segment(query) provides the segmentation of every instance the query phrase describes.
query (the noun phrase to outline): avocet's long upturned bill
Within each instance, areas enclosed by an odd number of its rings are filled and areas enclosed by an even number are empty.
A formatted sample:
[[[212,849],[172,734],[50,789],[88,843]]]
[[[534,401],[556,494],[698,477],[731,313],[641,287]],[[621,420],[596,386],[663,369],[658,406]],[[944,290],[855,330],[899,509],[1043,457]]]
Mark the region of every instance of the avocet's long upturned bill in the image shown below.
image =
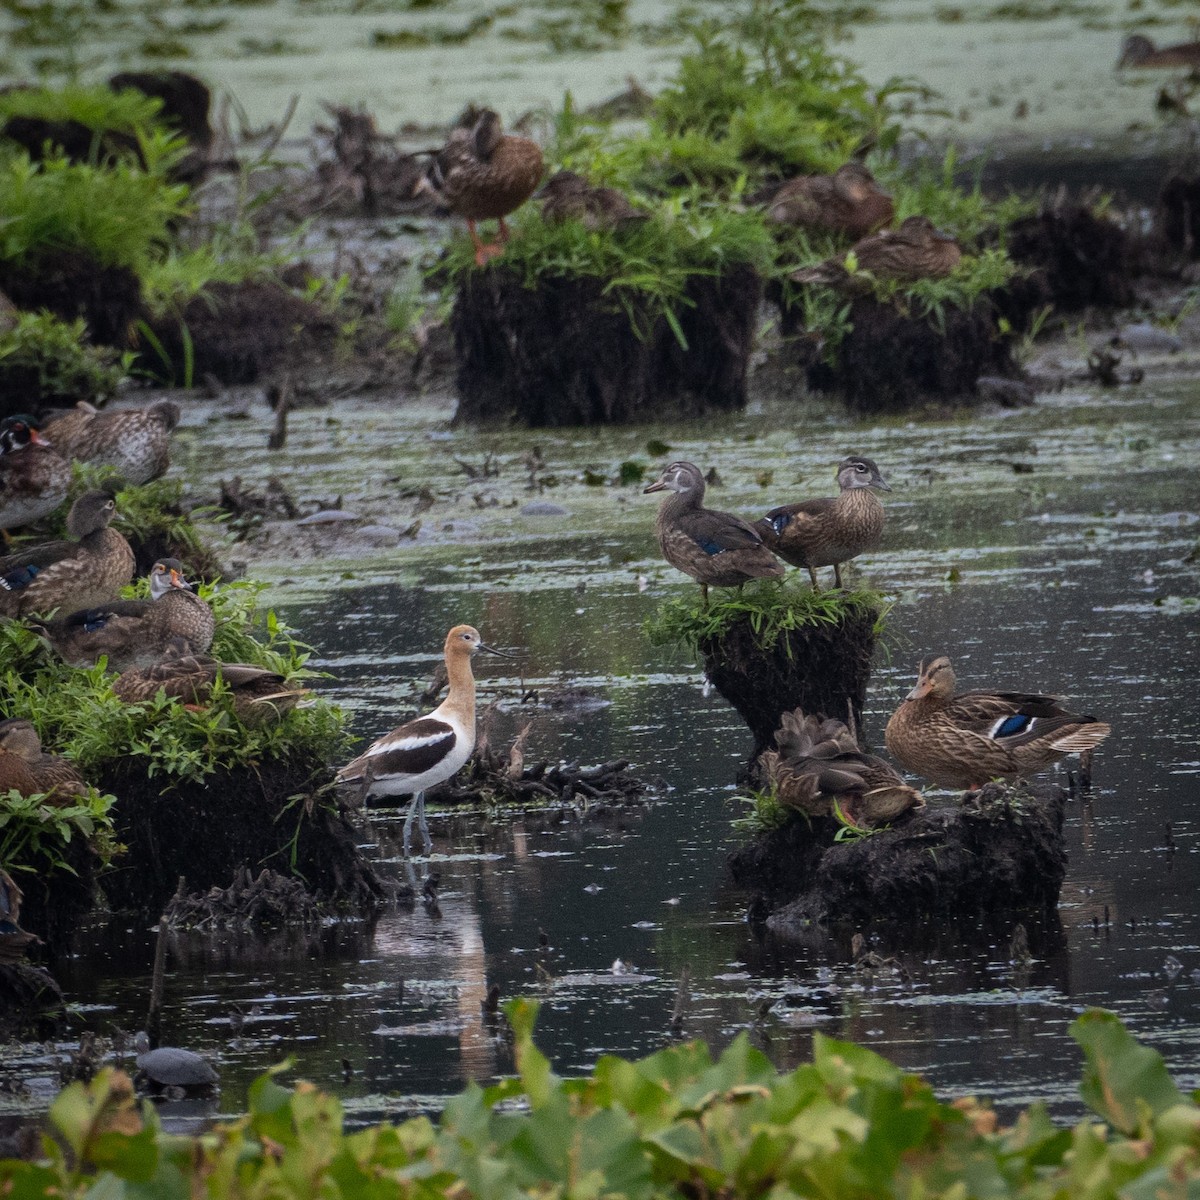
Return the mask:
[[[484,644],[476,628],[460,624],[449,631],[443,650],[449,682],[448,697],[431,713],[404,724],[378,739],[364,753],[337,772],[338,783],[361,784],[364,800],[370,796],[413,796],[403,829],[403,852],[409,856],[412,824],[416,818],[427,855],[433,847],[425,818],[424,794],[427,789],[452,777],[468,761],[475,744],[475,684],[470,659],[480,650],[506,657],[514,657]]]

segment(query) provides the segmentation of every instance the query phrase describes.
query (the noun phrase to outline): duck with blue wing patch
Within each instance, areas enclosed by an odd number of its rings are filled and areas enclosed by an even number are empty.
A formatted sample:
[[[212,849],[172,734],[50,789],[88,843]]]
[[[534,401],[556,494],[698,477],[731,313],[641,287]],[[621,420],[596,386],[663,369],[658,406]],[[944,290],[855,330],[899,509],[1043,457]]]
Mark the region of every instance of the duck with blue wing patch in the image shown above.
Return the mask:
[[[695,464],[680,461],[666,467],[658,480],[643,489],[644,494],[666,490],[669,494],[660,505],[656,520],[656,531],[662,553],[667,562],[698,582],[701,586],[703,603],[707,604],[709,586],[737,587],[755,578],[778,578],[784,574],[784,568],[767,547],[754,527],[737,515],[703,508],[706,487],[704,476]]]
[[[1040,772],[1067,754],[1090,752],[1108,736],[1112,727],[1090,716],[1068,712],[1055,697],[1030,693],[973,691],[955,694],[956,679],[948,657],[941,656],[922,663],[918,682],[889,721],[885,736],[887,749],[904,767],[943,786],[975,790],[990,779],[1026,777]]]
[[[512,657],[483,643],[477,630],[464,624],[450,629],[443,648],[449,684],[448,697],[431,713],[409,722],[378,739],[366,751],[337,772],[338,783],[360,786],[363,800],[373,796],[413,796],[403,828],[403,853],[409,857],[413,822],[417,822],[427,855],[433,848],[425,817],[424,791],[454,776],[469,760],[475,746],[475,684],[470,659],[480,650],[507,657]]]

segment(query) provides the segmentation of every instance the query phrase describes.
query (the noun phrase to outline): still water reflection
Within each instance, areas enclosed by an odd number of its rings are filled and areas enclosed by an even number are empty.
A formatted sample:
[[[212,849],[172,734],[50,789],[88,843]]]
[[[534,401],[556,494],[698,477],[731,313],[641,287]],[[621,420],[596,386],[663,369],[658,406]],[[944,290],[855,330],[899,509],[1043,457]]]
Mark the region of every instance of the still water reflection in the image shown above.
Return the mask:
[[[534,718],[527,758],[631,759],[642,776],[659,778],[645,805],[606,812],[431,813],[437,870],[439,905],[384,912],[375,924],[287,934],[267,945],[240,938],[173,938],[164,1025],[167,1039],[218,1058],[224,1081],[218,1111],[238,1112],[254,1074],[291,1054],[299,1072],[340,1094],[358,1121],[432,1108],[467,1079],[487,1080],[512,1068],[504,1037],[480,1013],[489,986],[542,999],[539,1040],[561,1072],[585,1071],[601,1053],[643,1054],[668,1043],[681,976],[688,975],[682,1033],[721,1046],[743,1029],[783,1068],[807,1057],[813,1029],[862,1042],[927,1075],[942,1094],[987,1093],[1005,1107],[1044,1097],[1059,1114],[1075,1113],[1079,1057],[1064,1028],[1083,1005],[1110,1006],[1167,1056],[1183,1087],[1200,1086],[1196,1055],[1200,1010],[1200,701],[1197,697],[1197,424],[1193,391],[1179,384],[1142,397],[1061,395],[1029,413],[851,431],[825,416],[800,438],[788,413],[769,409],[704,431],[702,446],[671,430],[676,452],[718,464],[727,484],[720,507],[764,508],[754,472],[768,465],[817,487],[846,447],[874,454],[893,482],[887,546],[863,570],[897,597],[868,702],[867,734],[876,742],[924,653],[950,652],[962,684],[1060,692],[1115,726],[1097,761],[1095,796],[1068,808],[1069,869],[1057,923],[1030,929],[1033,963],[1010,963],[1008,927],[969,931],[927,927],[909,939],[877,941],[898,966],[865,973],[851,965],[848,931],[786,946],[758,936],[743,918],[747,898],[727,887],[722,864],[739,838],[734,779],[750,744],[747,732],[686,655],[651,649],[640,628],[659,600],[684,585],[655,559],[650,506],[633,493],[605,513],[584,488],[555,496],[572,510],[544,534],[507,540],[484,522],[474,545],[439,550],[419,572],[420,547],[356,570],[371,583],[341,582],[336,561],[275,592],[282,615],[319,649],[325,692],[352,708],[357,732],[373,737],[409,714],[451,623],[472,621],[493,645],[525,651],[520,678],[495,659],[478,663],[482,701],[502,695],[492,735],[499,739]],[[119,921],[89,937],[57,975],[94,1026],[134,1028],[144,1017],[153,935]],[[403,881],[398,810],[373,810],[363,834],[388,876]],[[7,1056],[30,1084],[35,1107],[53,1093],[54,1057],[27,1046]],[[598,704],[531,710],[517,699],[525,688],[584,687]],[[296,413],[295,454],[323,440],[318,416]],[[244,427],[233,437],[218,424],[204,434],[236,469]],[[442,435],[447,456],[478,448],[460,431]],[[570,460],[568,443],[548,438],[544,454]],[[588,461],[604,441],[588,434]]]

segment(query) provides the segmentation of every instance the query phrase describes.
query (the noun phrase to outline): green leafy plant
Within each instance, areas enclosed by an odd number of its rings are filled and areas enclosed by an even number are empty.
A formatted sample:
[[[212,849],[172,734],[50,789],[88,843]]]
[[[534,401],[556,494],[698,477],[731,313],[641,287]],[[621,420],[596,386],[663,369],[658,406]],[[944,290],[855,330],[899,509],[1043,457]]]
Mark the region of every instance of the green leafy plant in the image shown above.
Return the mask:
[[[38,794],[23,797],[16,789],[0,795],[0,866],[12,873],[64,870],[74,874],[74,870],[63,856],[65,848],[76,836],[89,841],[100,853],[102,864],[107,865],[115,849],[110,812],[116,798],[91,788],[85,794],[63,797]]]
[[[130,370],[133,356],[107,347],[89,346],[86,341],[86,328],[83,319],[67,322],[45,312],[35,313],[21,312],[16,315],[14,327],[0,334],[0,389],[10,394],[21,394],[32,404],[72,404],[80,400],[103,401],[112,395]]]
[[[37,118],[51,122],[75,121],[95,131],[110,131],[134,135],[147,134],[162,126],[159,118],[162,102],[135,89],[125,89],[118,92],[104,86],[84,86],[76,84],[67,84],[60,88],[17,88],[0,94],[0,120],[17,116]]]
[[[775,785],[765,788],[755,789],[739,794],[737,799],[750,810],[730,822],[734,829],[753,837],[779,829],[798,815],[804,817],[800,810],[786,806],[779,801]]]

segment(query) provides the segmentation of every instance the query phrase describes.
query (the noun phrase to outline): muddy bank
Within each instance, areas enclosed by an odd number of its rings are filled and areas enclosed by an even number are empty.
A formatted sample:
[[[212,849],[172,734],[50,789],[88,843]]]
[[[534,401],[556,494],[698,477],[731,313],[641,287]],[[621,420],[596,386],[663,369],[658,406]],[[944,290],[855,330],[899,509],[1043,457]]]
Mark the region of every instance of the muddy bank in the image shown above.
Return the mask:
[[[51,1038],[61,1031],[66,1019],[66,1005],[64,996],[58,984],[46,970],[28,962],[0,963],[0,1041]]]
[[[794,819],[731,854],[727,866],[736,885],[759,894],[768,929],[782,935],[799,934],[814,923],[922,922],[936,916],[940,920],[973,919],[983,914],[1054,909],[1065,874],[1067,857],[1061,834],[1067,793],[1053,784],[1013,785],[989,784],[964,803],[951,807],[913,811],[887,829],[850,841],[837,843],[838,822],[827,818]]]

